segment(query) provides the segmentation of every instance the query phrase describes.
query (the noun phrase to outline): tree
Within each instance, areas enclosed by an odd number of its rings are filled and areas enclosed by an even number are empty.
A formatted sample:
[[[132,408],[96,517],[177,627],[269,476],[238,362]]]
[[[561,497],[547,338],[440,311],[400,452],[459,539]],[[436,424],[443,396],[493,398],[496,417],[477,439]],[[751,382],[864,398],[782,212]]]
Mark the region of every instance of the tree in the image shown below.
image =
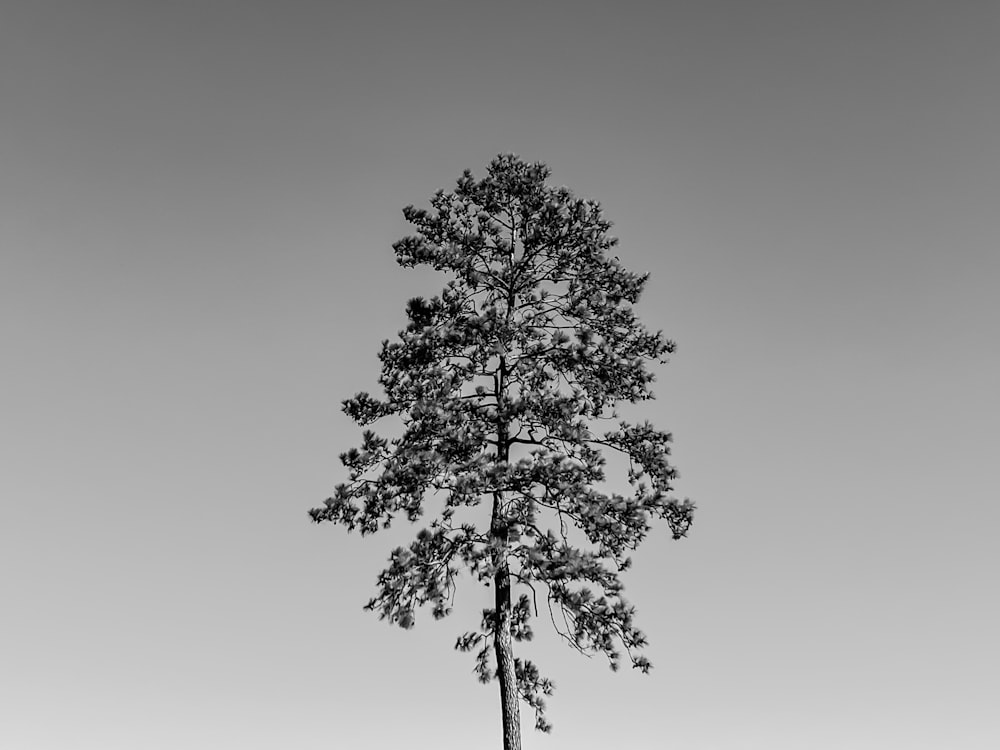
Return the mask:
[[[380,348],[382,399],[363,392],[343,402],[344,412],[363,428],[390,415],[401,418],[401,435],[391,440],[365,428],[360,446],[339,456],[350,476],[311,516],[314,522],[333,521],[366,535],[387,527],[399,514],[416,523],[434,503],[437,514],[409,546],[394,549],[367,609],[404,628],[412,627],[417,606],[429,605],[437,620],[451,614],[458,578],[465,571],[494,590],[494,607],[483,610],[480,628],[457,638],[456,649],[475,652],[475,672],[484,684],[498,678],[505,750],[520,749],[519,697],[535,711],[535,728],[549,732],[544,699],[554,688],[532,662],[514,656],[513,641],[530,641],[541,595],[557,633],[580,653],[603,653],[617,670],[623,648],[633,666],[647,673],[652,665],[640,650],[648,641],[634,623],[635,609],[624,598],[620,574],[632,565],[627,553],[639,545],[655,520],[665,521],[676,540],[687,534],[694,505],[669,496],[677,472],[669,462],[671,435],[645,423],[619,421],[615,405],[652,399],[650,361],[665,363],[675,344],[643,327],[632,310],[649,276],[630,273],[608,252],[617,244],[597,202],[578,199],[566,188],[546,185],[550,170],[542,163],[526,163],[514,155],[500,155],[489,164],[487,177],[477,181],[467,169],[452,193],[436,192],[429,211],[408,206],[402,213],[418,232],[393,244],[400,266],[428,265],[451,276],[438,297],[409,299],[407,327]],[[603,448],[627,456],[629,494],[606,491]]]

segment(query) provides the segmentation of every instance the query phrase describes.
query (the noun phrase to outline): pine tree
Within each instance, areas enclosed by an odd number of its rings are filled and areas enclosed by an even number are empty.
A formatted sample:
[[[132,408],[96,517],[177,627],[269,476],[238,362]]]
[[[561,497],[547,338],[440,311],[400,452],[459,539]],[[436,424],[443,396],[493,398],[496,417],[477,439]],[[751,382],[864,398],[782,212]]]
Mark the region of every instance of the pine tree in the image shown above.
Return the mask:
[[[603,653],[617,670],[623,648],[633,666],[646,673],[652,665],[640,651],[647,639],[634,623],[635,609],[624,599],[620,573],[631,567],[628,552],[637,547],[657,520],[665,521],[675,540],[687,534],[694,505],[669,496],[677,472],[669,461],[671,436],[647,422],[634,424],[619,420],[615,405],[652,399],[650,362],[664,363],[675,344],[643,327],[632,310],[649,276],[630,273],[610,251],[617,243],[598,203],[577,198],[566,188],[546,185],[550,171],[543,163],[526,163],[514,155],[500,155],[489,164],[487,177],[477,181],[467,169],[452,192],[438,191],[431,200],[432,211],[407,206],[402,213],[417,231],[393,245],[400,266],[429,265],[451,277],[438,296],[408,300],[408,326],[380,348],[382,399],[363,392],[343,402],[343,411],[364,428],[387,417],[398,417],[403,433],[391,440],[365,428],[360,445],[339,456],[350,476],[311,516],[315,522],[333,521],[365,535],[387,527],[398,514],[417,523],[433,505],[438,512],[408,547],[395,548],[378,580],[378,593],[365,607],[403,628],[412,628],[416,607],[429,604],[435,619],[451,614],[458,577],[464,571],[494,589],[494,607],[483,610],[480,628],[457,638],[456,649],[475,652],[475,670],[481,682],[499,681],[505,750],[520,749],[519,697],[535,711],[535,728],[549,732],[544,700],[554,688],[531,661],[514,657],[513,642],[531,640],[541,598],[560,637],[582,653]],[[628,494],[605,491],[604,448],[627,457]]]

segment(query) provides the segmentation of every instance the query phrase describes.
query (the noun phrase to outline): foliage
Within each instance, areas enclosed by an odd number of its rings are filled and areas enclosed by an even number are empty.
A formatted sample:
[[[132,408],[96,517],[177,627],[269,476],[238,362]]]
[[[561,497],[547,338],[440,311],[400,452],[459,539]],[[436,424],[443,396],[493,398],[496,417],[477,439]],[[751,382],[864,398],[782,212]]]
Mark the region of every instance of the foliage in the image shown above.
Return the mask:
[[[333,521],[365,535],[387,527],[399,514],[416,523],[437,499],[441,509],[408,547],[394,549],[367,608],[407,629],[413,625],[416,607],[429,605],[435,619],[451,614],[458,575],[464,570],[488,586],[508,577],[523,593],[510,603],[506,621],[514,641],[530,640],[540,596],[554,628],[572,647],[584,653],[603,653],[617,670],[623,648],[633,666],[646,673],[652,665],[640,652],[647,639],[634,623],[635,609],[625,600],[619,574],[632,564],[627,554],[641,543],[654,522],[665,521],[676,540],[687,533],[694,505],[669,496],[677,472],[669,461],[671,436],[648,423],[632,424],[618,419],[615,405],[652,399],[650,362],[664,363],[675,344],[644,328],[632,310],[649,276],[630,273],[610,251],[617,244],[597,202],[576,198],[567,188],[547,186],[548,167],[505,154],[493,160],[481,181],[466,170],[453,192],[437,191],[428,210],[408,206],[403,213],[417,232],[393,245],[400,266],[429,265],[451,277],[439,296],[409,300],[407,327],[380,349],[382,398],[364,392],[342,402],[345,413],[364,428],[390,415],[401,419],[402,435],[390,440],[365,428],[360,445],[340,455],[349,477],[311,517],[316,522]],[[486,683],[498,675],[491,665],[492,641],[502,621],[496,609],[486,609],[479,629],[459,636],[455,648],[476,653],[476,674]],[[518,693],[536,712],[536,728],[548,731],[544,699],[554,688],[531,661],[515,660]],[[606,491],[604,448],[628,457],[628,494]]]

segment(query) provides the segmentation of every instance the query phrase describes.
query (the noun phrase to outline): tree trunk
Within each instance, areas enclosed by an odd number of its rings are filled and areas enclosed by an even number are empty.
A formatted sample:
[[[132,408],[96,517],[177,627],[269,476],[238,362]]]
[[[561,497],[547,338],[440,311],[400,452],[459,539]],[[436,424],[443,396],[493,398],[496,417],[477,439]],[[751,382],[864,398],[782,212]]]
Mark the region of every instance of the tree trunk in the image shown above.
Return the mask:
[[[521,750],[519,703],[511,630],[512,620],[512,610],[510,576],[506,553],[508,534],[508,522],[504,515],[503,492],[494,492],[491,525],[491,537],[494,545],[493,562],[496,571],[494,577],[495,599],[494,645],[497,661],[497,673],[500,689],[504,745],[504,750]],[[504,353],[500,354],[496,380],[495,395],[498,407],[497,430],[497,459],[506,464],[510,459],[509,425],[505,411],[507,399],[507,365]],[[514,307],[513,292],[508,300],[508,325]]]
[[[495,575],[495,596],[496,618],[494,635],[502,713],[504,750],[521,750],[519,704],[511,632],[512,613],[511,608],[511,595],[509,574],[506,562],[503,562]]]

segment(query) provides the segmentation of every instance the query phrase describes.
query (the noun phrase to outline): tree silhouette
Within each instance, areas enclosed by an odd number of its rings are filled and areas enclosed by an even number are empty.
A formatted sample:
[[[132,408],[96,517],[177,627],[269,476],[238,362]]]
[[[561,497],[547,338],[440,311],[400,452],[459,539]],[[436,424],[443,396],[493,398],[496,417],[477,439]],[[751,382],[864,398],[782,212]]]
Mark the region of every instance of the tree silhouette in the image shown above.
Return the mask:
[[[607,252],[617,244],[597,202],[577,199],[568,188],[547,186],[548,167],[503,154],[489,164],[487,177],[477,181],[467,169],[452,192],[438,191],[431,200],[432,211],[407,206],[402,213],[417,231],[393,245],[400,266],[427,264],[451,277],[438,297],[409,299],[407,327],[380,348],[382,399],[362,392],[343,402],[343,411],[363,428],[392,415],[402,421],[402,436],[390,440],[365,428],[360,446],[339,456],[350,476],[311,516],[315,522],[333,521],[365,535],[387,527],[399,514],[416,523],[434,505],[437,514],[408,547],[395,548],[378,580],[378,593],[365,607],[406,629],[413,626],[416,607],[430,604],[435,619],[451,614],[458,577],[463,570],[495,590],[494,607],[484,610],[479,628],[457,638],[456,649],[475,653],[475,670],[481,682],[499,681],[505,750],[520,749],[519,697],[535,710],[535,728],[549,732],[544,699],[554,688],[531,661],[514,657],[513,641],[531,640],[540,600],[560,637],[582,653],[604,653],[617,670],[623,649],[634,667],[646,673],[652,665],[640,651],[647,639],[634,623],[635,608],[625,600],[619,574],[631,565],[629,556],[658,519],[667,523],[675,540],[685,535],[692,521],[693,503],[668,496],[677,473],[669,461],[671,436],[648,423],[634,424],[619,420],[615,405],[652,399],[650,361],[664,363],[675,344],[643,327],[632,310],[649,276],[631,273]],[[629,492],[622,495],[605,489],[603,448],[627,456]]]

